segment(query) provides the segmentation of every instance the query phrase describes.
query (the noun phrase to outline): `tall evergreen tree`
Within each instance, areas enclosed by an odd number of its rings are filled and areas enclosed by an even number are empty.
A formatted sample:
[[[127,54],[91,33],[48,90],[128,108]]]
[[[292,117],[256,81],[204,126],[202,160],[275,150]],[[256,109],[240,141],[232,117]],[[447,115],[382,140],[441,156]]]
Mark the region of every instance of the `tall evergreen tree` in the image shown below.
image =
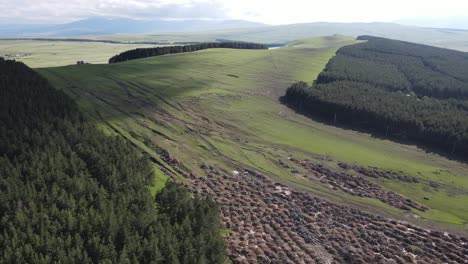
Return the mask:
[[[209,263],[222,263],[226,257],[223,238],[219,234],[218,208],[211,200],[192,198],[185,189],[173,183],[169,183],[155,201],[151,195],[147,185],[154,180],[146,157],[137,152],[131,144],[118,137],[108,137],[98,130],[85,119],[74,102],[62,92],[54,89],[47,81],[22,63],[0,59],[0,263],[197,263],[194,253],[209,256]],[[198,239],[202,243],[219,245],[214,252],[207,248],[195,252],[195,243]],[[197,216],[204,221],[195,218],[198,206],[206,206],[207,210]],[[212,227],[204,226],[207,221]]]
[[[464,157],[468,157],[468,53],[454,51],[405,42],[367,36],[359,37],[367,42],[341,48],[335,57],[331,59],[312,86],[302,83],[293,84],[287,91],[285,98],[286,102],[299,110],[331,121],[349,125],[387,136],[408,139],[426,146],[433,147]]]

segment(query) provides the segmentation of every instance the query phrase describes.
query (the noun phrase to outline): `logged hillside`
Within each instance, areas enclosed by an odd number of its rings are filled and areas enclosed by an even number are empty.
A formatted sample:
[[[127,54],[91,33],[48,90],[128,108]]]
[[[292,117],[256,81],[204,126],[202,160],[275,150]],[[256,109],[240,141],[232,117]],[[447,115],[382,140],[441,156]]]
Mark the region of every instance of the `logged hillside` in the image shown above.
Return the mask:
[[[211,43],[205,43],[188,45],[176,46],[161,47],[151,48],[141,48],[127,51],[117,55],[113,57],[109,60],[109,63],[115,63],[130,60],[165,55],[169,54],[173,54],[196,51],[213,48],[220,48],[243,49],[267,49],[267,46],[261,44],[242,42],[213,42]]]
[[[277,100],[295,80],[313,81],[340,47],[358,42],[354,39],[334,36],[297,41],[279,49],[263,50],[214,49],[141,59],[108,65],[78,65],[37,70],[47,79],[74,99],[83,111],[107,133],[122,135],[157,162],[155,167],[184,183],[192,193],[210,193],[220,207],[229,258],[235,263],[348,263],[353,261],[366,263],[393,262],[436,262],[464,261],[466,239],[452,234],[465,234],[468,227],[468,188],[467,165],[422,151],[418,148],[372,137],[368,134],[322,124],[296,113]],[[441,251],[434,247],[432,242],[450,251]]]
[[[435,147],[444,151],[466,157],[468,153],[468,54],[460,52],[393,40],[365,36],[358,38],[367,42],[341,48],[335,57],[330,60],[325,69],[311,87],[304,83],[296,83],[289,88],[285,97],[287,103],[299,110],[334,122],[362,128],[389,137],[408,139],[430,147]]]
[[[74,101],[60,91],[55,90],[47,81],[22,63],[0,59],[0,231],[0,263],[222,263],[225,258],[224,242],[219,234],[218,208],[212,201],[196,197],[192,199],[187,190],[171,182],[153,198],[148,188],[154,179],[146,157],[139,154],[131,144],[119,137],[106,136],[85,120]]]

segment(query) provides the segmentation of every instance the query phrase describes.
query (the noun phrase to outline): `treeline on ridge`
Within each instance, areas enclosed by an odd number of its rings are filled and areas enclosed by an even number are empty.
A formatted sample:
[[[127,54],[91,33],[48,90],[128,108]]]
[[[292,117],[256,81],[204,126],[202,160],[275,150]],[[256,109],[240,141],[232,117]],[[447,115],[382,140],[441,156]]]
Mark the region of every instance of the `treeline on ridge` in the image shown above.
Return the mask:
[[[22,63],[0,59],[0,259],[0,263],[223,263],[226,258],[224,241],[219,233],[220,225],[217,206],[211,199],[191,196],[185,189],[171,182],[153,199],[148,187],[154,180],[147,158],[122,138],[107,136],[86,121],[73,101],[63,93],[51,87],[47,81]]]
[[[180,53],[197,51],[206,49],[217,48],[245,49],[265,49],[269,48],[266,45],[254,43],[244,42],[209,42],[207,43],[203,43],[188,45],[173,46],[169,46],[150,48],[139,48],[123,52],[109,59],[109,64],[125,61],[144,58],[163,55]]]
[[[348,46],[341,48],[318,77],[316,82],[310,86],[302,82],[294,84],[288,89],[284,100],[291,106],[300,111],[323,118],[330,121],[362,128],[382,135],[412,140],[429,147],[434,147],[466,157],[468,152],[468,54],[460,52],[405,42],[366,36],[357,38],[368,42]]]

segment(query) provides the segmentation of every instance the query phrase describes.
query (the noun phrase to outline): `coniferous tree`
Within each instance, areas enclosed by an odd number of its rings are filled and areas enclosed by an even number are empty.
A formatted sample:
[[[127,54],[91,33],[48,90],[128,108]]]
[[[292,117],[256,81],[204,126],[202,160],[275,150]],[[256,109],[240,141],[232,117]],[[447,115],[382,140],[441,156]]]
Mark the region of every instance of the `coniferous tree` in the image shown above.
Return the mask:
[[[197,263],[193,258],[194,252],[212,257],[210,263],[222,263],[226,256],[223,238],[218,234],[219,224],[216,205],[205,199],[192,199],[186,190],[170,182],[160,195],[163,199],[153,199],[148,188],[152,174],[146,157],[137,152],[131,144],[118,137],[108,137],[98,130],[85,119],[74,102],[62,92],[54,89],[47,81],[22,63],[0,59],[0,263]],[[197,227],[203,223],[193,217],[198,203],[208,207],[207,213],[199,216],[213,225],[210,229]],[[194,250],[194,241],[201,239],[205,243],[224,245],[212,252],[207,248],[199,252]],[[200,232],[210,234],[204,237]],[[173,198],[167,194],[177,194]]]
[[[335,57],[331,59],[314,84],[310,86],[304,83],[293,84],[286,92],[285,100],[290,105],[301,111],[332,121],[361,128],[382,135],[408,139],[431,147],[435,147],[464,157],[468,156],[468,54],[461,52],[374,37],[365,36],[358,38],[367,42],[341,48]]]
[[[126,51],[117,55],[116,55],[109,59],[109,64],[131,60],[163,55],[197,51],[206,49],[217,48],[246,49],[265,49],[269,48],[266,45],[254,43],[244,42],[210,42],[208,43],[204,43],[187,45],[175,46],[170,46],[151,48],[139,48],[132,50]]]

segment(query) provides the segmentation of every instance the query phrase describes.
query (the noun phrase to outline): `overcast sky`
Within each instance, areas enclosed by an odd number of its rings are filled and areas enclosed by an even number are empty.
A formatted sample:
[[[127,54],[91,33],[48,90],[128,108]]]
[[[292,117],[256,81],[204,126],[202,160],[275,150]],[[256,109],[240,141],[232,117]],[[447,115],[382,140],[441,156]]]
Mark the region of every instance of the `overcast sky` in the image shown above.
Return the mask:
[[[280,24],[323,21],[336,22],[372,22],[379,21],[388,22],[406,18],[429,17],[468,16],[468,0],[462,0],[318,0],[214,0],[208,1],[200,0],[48,0],[0,0],[0,22],[7,22],[16,23],[24,21],[62,23],[95,16],[108,16],[127,17],[141,19],[189,19],[194,18],[201,19],[242,19],[272,24]]]

